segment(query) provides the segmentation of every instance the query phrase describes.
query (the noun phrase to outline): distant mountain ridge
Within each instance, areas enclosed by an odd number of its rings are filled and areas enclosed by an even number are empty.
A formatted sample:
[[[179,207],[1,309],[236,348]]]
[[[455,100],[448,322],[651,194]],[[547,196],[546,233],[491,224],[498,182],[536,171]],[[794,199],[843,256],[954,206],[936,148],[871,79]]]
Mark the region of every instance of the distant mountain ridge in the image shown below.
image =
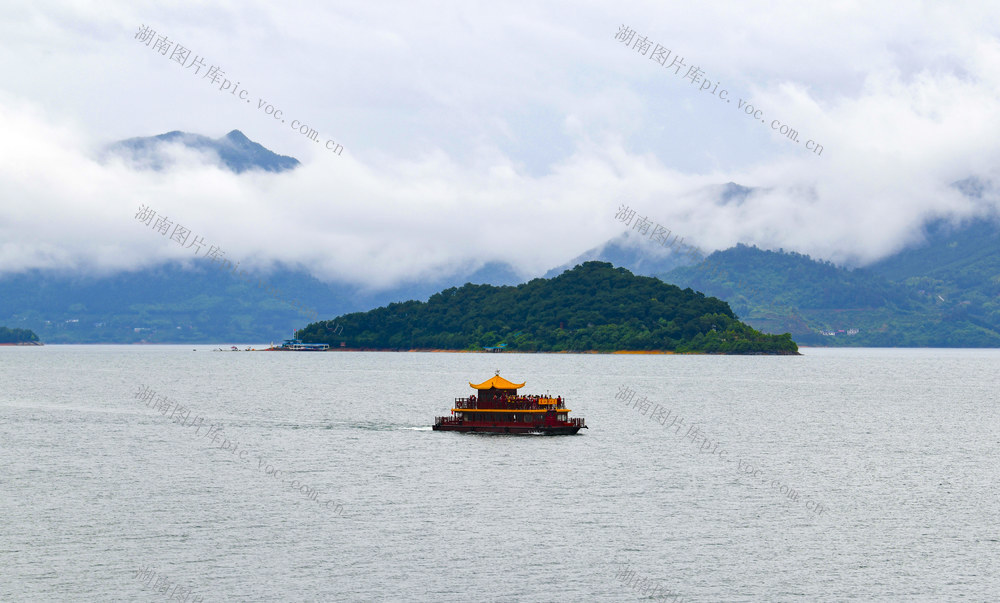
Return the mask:
[[[586,251],[568,262],[546,272],[542,278],[552,278],[578,265],[591,261],[605,262],[625,268],[638,275],[651,276],[668,271],[679,266],[690,264],[691,261],[673,249],[669,249],[650,241],[648,237],[643,237],[629,230],[599,246]]]
[[[898,253],[865,269],[850,270],[801,255],[739,246],[712,254],[701,264],[675,267],[658,274],[662,280],[724,299],[749,324],[767,333],[789,333],[803,345],[937,346],[1000,347],[1000,263],[1000,243],[993,222],[977,221],[960,228],[942,223],[928,225],[928,243]],[[285,338],[307,322],[298,311],[251,284],[195,260],[99,278],[43,271],[0,276],[0,324],[31,329],[48,343],[261,341]],[[314,309],[323,317],[361,311],[394,302],[425,299],[441,290],[468,282],[510,286],[524,281],[511,266],[498,262],[456,270],[437,279],[416,279],[384,291],[369,291],[356,284],[341,282],[323,283],[302,269],[279,265],[271,273],[257,275],[301,307]]]
[[[667,272],[675,268],[692,264],[692,250],[699,250],[695,241],[685,239],[685,234],[670,230],[666,237],[666,243],[662,244],[655,243],[649,236],[637,234],[634,223],[630,225],[622,224],[622,233],[600,245],[590,249],[545,273],[543,278],[552,278],[577,265],[590,261],[608,262],[627,269],[636,275],[653,276]],[[755,189],[730,182],[724,184],[705,187],[701,193],[716,199],[715,203],[720,206],[741,205]],[[657,224],[656,219],[647,213],[640,215]],[[699,251],[700,256],[705,254]]]
[[[795,253],[767,251],[741,245],[712,254],[696,266],[678,267],[660,274],[665,281],[690,286],[729,301],[736,313],[752,325],[766,332],[789,332],[803,345],[1000,347],[1000,221],[994,212],[988,216],[957,221],[938,219],[923,224],[923,240],[862,269],[851,270]],[[987,212],[993,212],[989,201],[999,193],[992,184],[971,176],[951,185]],[[749,190],[730,183],[726,195],[736,199]]]
[[[922,229],[924,241],[872,264],[867,268],[892,280],[928,279],[962,289],[979,289],[984,286],[987,296],[993,296],[1000,291],[991,280],[1000,275],[1000,221],[996,218],[978,218],[961,223],[938,219],[928,223]]]
[[[385,290],[373,291],[351,282],[322,282],[301,268],[279,265],[267,273],[248,272],[246,278],[235,277],[204,258],[181,262],[172,262],[146,269],[103,276],[37,270],[0,276],[0,324],[31,329],[46,343],[95,343],[248,342],[278,340],[289,337],[294,329],[308,324],[300,309],[316,310],[322,318],[412,299],[424,299],[442,289],[471,282],[500,285],[515,284],[523,281],[509,265],[493,262],[476,268],[461,268],[435,279],[412,280]]]
[[[238,174],[252,170],[260,170],[277,173],[292,170],[301,164],[293,157],[276,154],[265,147],[251,140],[238,130],[233,130],[224,136],[217,139],[212,139],[206,136],[179,131],[173,131],[155,136],[131,138],[111,144],[105,149],[108,154],[125,156],[144,168],[156,170],[162,170],[169,166],[169,159],[163,151],[164,145],[177,143],[196,150],[211,152],[218,156],[220,162],[230,170]]]
[[[795,253],[775,252],[741,245],[710,255],[704,262],[711,270],[698,266],[678,268],[660,276],[665,280],[726,299],[740,318],[764,332],[789,332],[802,345],[902,346],[907,347],[1000,347],[1000,308],[996,308],[996,290],[999,275],[989,251],[961,261],[966,271],[953,271],[954,262],[944,258],[936,269],[923,248],[907,249],[886,260],[886,265],[850,270]],[[746,286],[735,287],[736,279],[746,279]],[[992,281],[982,279],[983,272],[994,275]],[[985,226],[980,224],[970,227],[975,233]],[[895,274],[906,278],[888,279],[886,274]],[[919,269],[914,257],[920,257]]]

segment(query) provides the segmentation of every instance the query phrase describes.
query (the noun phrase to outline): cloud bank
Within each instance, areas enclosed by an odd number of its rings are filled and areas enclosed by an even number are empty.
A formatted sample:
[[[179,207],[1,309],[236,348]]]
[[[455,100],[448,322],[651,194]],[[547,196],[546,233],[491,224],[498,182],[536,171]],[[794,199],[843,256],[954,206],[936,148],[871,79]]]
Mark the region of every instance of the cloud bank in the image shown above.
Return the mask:
[[[1000,7],[725,3],[675,10],[644,1],[615,5],[524,2],[501,7],[446,3],[432,11],[402,3],[389,11],[361,6],[319,9],[254,3],[89,9],[72,4],[12,8],[1,29],[5,78],[0,94],[0,274],[35,268],[108,272],[192,259],[192,254],[133,220],[144,203],[252,267],[281,262],[306,268],[320,278],[348,280],[376,287],[490,261],[510,262],[527,276],[538,275],[622,233],[613,213],[624,202],[707,251],[745,242],[853,264],[871,262],[917,239],[922,221],[937,217],[961,218],[996,214],[996,194],[969,200],[950,185],[971,176],[990,184],[998,179],[1000,52],[996,30]],[[175,146],[170,169],[156,173],[121,160],[101,160],[100,148],[111,141],[178,129],[216,137],[237,128],[275,152],[303,160],[301,168],[283,174],[229,173],[204,155]],[[243,104],[133,39],[141,23],[151,26],[222,66],[254,100]],[[729,90],[728,104],[613,38],[623,23],[664,46]],[[260,97],[344,145],[342,156],[332,154],[255,108]],[[767,125],[774,118],[824,145],[821,156],[789,141]],[[729,181],[755,189],[738,202],[722,202],[719,185]],[[761,110],[764,123],[737,108],[741,101]]]

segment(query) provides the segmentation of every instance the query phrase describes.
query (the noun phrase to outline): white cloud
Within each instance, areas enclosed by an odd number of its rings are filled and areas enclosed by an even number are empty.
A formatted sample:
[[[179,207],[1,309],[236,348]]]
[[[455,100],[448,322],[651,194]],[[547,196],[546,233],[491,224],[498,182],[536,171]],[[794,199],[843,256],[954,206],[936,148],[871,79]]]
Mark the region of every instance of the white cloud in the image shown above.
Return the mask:
[[[535,275],[621,233],[613,212],[623,201],[706,250],[745,241],[860,264],[899,249],[928,217],[993,212],[994,198],[980,204],[963,198],[948,185],[967,176],[996,179],[1000,84],[999,7],[836,3],[705,3],[683,10],[649,2],[475,5],[455,2],[429,8],[358,4],[329,7],[266,3],[100,8],[75,3],[7,7],[10,18],[0,25],[0,65],[7,76],[0,97],[0,272],[36,267],[116,270],[192,256],[131,218],[140,203],[147,203],[246,264],[299,263],[323,278],[345,278],[378,286],[460,265],[501,259]],[[305,165],[288,174],[232,174],[178,149],[176,166],[160,174],[96,160],[101,143],[178,129],[217,137],[236,127],[276,152],[298,157]],[[140,22],[150,25],[222,67],[250,93],[253,103],[243,103],[133,39]],[[622,22],[669,47],[729,90],[728,104],[612,39]],[[255,108],[260,97],[346,147],[339,158]],[[720,206],[708,192],[728,180],[759,189],[741,205]],[[768,127],[773,118],[798,129],[800,144],[792,143]],[[740,98],[761,109],[764,123],[738,110]],[[824,145],[821,157],[803,148],[809,138]]]

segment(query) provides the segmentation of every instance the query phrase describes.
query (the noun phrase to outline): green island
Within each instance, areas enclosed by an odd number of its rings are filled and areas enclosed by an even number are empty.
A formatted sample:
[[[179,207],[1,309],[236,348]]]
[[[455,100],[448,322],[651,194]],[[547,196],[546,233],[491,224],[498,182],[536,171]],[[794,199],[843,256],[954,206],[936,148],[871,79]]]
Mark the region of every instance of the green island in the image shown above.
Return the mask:
[[[798,347],[789,334],[773,335],[762,333],[738,320],[727,302],[650,277],[636,276],[607,262],[586,262],[551,279],[535,279],[517,286],[467,285],[446,289],[431,296],[426,302],[407,301],[314,323],[298,331],[297,337],[306,343],[327,343],[333,348],[380,350],[480,350],[488,348],[522,352],[617,352],[624,351],[727,354],[798,354]]]
[[[17,344],[40,345],[38,336],[32,331],[28,329],[22,329],[16,328],[12,329],[5,327],[0,327],[0,344]]]

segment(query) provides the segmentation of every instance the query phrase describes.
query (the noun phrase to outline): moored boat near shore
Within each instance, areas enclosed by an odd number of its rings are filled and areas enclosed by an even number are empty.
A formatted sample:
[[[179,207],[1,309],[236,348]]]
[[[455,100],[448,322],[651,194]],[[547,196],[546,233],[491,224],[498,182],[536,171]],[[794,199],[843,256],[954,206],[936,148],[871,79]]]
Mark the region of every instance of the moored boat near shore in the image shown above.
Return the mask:
[[[495,376],[480,384],[468,383],[478,393],[467,398],[456,398],[451,417],[437,417],[432,430],[489,433],[570,435],[587,428],[583,418],[568,418],[570,410],[565,407],[565,401],[561,396],[553,397],[549,395],[519,395],[516,391],[526,385],[513,383],[499,376],[499,370]]]
[[[273,344],[264,351],[326,351],[330,348],[329,344],[323,343],[304,343],[297,339],[285,339],[280,347]]]

